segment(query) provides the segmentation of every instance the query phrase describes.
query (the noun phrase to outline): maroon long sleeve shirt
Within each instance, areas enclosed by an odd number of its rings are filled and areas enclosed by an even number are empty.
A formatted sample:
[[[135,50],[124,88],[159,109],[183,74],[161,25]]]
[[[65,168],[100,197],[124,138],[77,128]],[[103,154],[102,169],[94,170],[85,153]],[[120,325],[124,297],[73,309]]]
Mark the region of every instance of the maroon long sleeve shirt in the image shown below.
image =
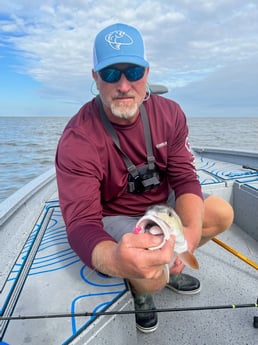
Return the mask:
[[[97,102],[95,98],[84,105],[74,117],[68,123],[60,139],[56,156],[56,170],[60,204],[67,231],[69,242],[75,251],[86,264],[92,267],[91,258],[93,249],[99,242],[107,240],[114,240],[103,228],[102,217],[109,215],[124,215],[141,216],[150,205],[166,202],[170,189],[174,189],[176,198],[185,193],[192,193],[202,197],[201,190],[193,162],[194,158],[188,147],[188,130],[185,115],[177,103],[157,95],[153,95],[144,104],[149,120],[152,138],[153,150],[157,165],[160,171],[161,181],[160,185],[149,191],[139,194],[127,193],[127,186],[128,172],[123,159],[101,121]],[[121,148],[137,167],[146,163],[146,147],[141,117],[139,116],[135,123],[128,125],[121,125],[113,124],[120,142]]]

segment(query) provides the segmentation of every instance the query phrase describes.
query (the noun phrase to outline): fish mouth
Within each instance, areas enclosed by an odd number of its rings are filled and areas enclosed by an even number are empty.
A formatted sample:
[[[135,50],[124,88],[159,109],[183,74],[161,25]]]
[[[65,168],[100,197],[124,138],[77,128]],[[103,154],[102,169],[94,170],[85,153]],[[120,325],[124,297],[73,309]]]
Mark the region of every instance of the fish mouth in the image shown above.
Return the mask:
[[[148,210],[142,218],[138,221],[134,230],[134,233],[149,233],[154,236],[159,236],[162,240],[159,246],[152,247],[147,249],[154,250],[162,248],[168,238],[169,239],[170,235],[175,235],[174,260],[177,255],[185,265],[190,267],[194,269],[198,269],[199,267],[198,261],[194,255],[188,251],[188,247],[183,231],[183,227],[181,221],[179,217],[174,210],[170,207],[165,206],[161,205],[156,205]],[[169,266],[171,267],[174,261],[173,258]]]
[[[161,219],[157,217],[154,215],[145,215],[137,222],[136,227],[134,230],[134,233],[149,233],[154,236],[159,236],[162,238],[162,242],[157,246],[149,248],[147,249],[152,250],[154,250],[162,248],[166,241],[169,237],[171,235],[167,232],[169,231],[164,232],[164,228],[168,227],[167,226],[165,222]]]

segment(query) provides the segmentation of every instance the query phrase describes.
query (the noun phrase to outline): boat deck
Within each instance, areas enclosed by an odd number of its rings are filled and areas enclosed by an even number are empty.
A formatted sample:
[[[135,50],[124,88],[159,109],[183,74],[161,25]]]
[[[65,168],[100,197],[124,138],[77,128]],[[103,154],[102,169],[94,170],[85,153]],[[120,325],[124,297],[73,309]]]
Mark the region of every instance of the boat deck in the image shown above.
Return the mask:
[[[256,303],[258,296],[258,276],[256,270],[218,245],[214,242],[210,242],[197,250],[196,254],[200,267],[199,271],[194,271],[187,268],[183,272],[191,274],[201,281],[201,293],[193,296],[178,295],[169,289],[165,289],[154,296],[156,308],[179,308],[241,304]],[[159,328],[155,333],[147,335],[137,332],[138,344],[154,344],[165,345],[169,344],[188,345],[254,345],[258,344],[258,330],[253,327],[254,316],[258,316],[258,308],[250,308],[246,309],[209,310],[201,311],[192,311],[159,313]],[[258,263],[258,242],[254,240],[240,228],[234,224],[230,229],[219,237],[224,242],[228,244],[254,261]]]
[[[119,344],[138,344],[215,345],[258,345],[258,329],[253,327],[254,316],[258,316],[258,308],[244,308],[212,310],[159,312],[159,327],[155,333],[145,334],[136,331],[133,314],[101,316],[79,316],[78,313],[106,311],[130,311],[134,309],[132,297],[125,281],[120,279],[107,277],[91,270],[85,266],[71,249],[68,243],[64,224],[55,192],[46,202],[43,211],[15,259],[15,264],[5,280],[6,269],[1,268],[0,316],[32,315],[32,319],[0,320],[0,344],[18,345],[23,344]],[[158,309],[254,304],[258,302],[258,271],[214,242],[210,242],[196,251],[196,256],[199,262],[200,268],[197,272],[186,268],[184,272],[195,275],[201,282],[201,292],[193,296],[179,295],[166,288],[153,296]],[[243,169],[241,165],[230,162],[226,163],[199,155],[196,160],[199,177],[205,192],[222,196],[234,205],[235,213],[235,222],[230,229],[218,237],[224,242],[257,263],[258,258],[258,172],[251,169]],[[1,236],[1,258],[11,254],[7,249]]]

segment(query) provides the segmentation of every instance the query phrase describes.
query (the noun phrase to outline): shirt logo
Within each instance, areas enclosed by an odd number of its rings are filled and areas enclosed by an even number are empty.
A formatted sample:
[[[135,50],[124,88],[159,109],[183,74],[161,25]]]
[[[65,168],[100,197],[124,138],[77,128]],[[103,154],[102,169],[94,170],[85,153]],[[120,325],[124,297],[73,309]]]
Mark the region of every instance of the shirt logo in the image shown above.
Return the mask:
[[[185,146],[189,153],[190,151],[191,153],[191,150],[189,141],[188,136],[185,141]]]
[[[111,32],[105,36],[105,41],[109,44],[111,48],[116,50],[120,50],[121,46],[130,45],[134,44],[133,43],[133,40],[129,35],[124,32],[120,30],[116,30],[116,31]]]
[[[156,148],[160,148],[166,146],[167,146],[167,141],[163,141],[165,142],[162,142],[158,144],[156,144]]]

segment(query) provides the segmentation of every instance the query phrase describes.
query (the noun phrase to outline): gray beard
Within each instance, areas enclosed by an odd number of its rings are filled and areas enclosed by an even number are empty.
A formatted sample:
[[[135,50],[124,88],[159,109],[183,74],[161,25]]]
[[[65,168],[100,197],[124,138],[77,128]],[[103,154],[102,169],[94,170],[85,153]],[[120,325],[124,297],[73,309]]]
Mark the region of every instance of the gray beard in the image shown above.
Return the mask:
[[[129,107],[116,106],[112,103],[110,107],[113,115],[119,118],[124,119],[129,119],[133,117],[136,113],[138,109],[138,105],[135,103],[133,106]]]

